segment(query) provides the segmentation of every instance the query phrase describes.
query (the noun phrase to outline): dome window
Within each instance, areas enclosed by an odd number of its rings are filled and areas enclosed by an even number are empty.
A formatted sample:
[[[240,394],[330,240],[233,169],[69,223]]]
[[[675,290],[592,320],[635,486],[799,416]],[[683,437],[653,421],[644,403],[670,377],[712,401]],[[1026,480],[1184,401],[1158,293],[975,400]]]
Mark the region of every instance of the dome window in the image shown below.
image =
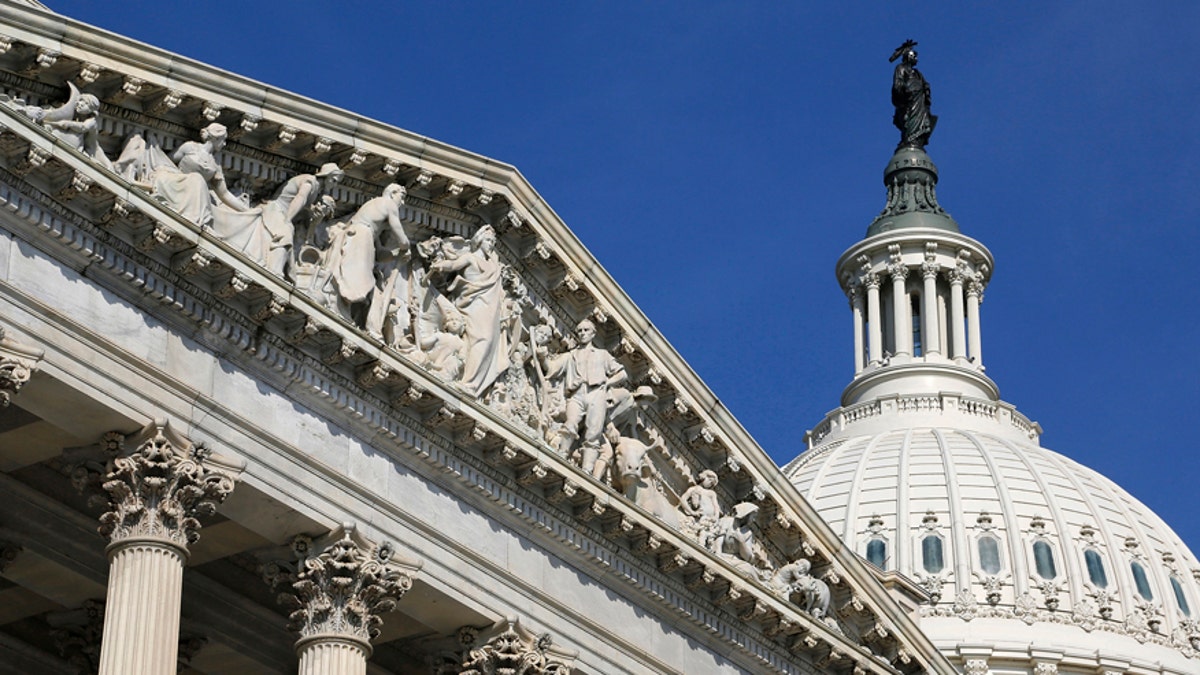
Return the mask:
[[[985,573],[992,575],[998,574],[1001,570],[999,547],[998,541],[994,537],[988,536],[983,536],[978,539],[978,550],[981,567]]]
[[[1053,551],[1047,542],[1039,540],[1033,543],[1033,551],[1036,570],[1038,575],[1044,579],[1049,580],[1054,580],[1057,576],[1056,565],[1054,559]]]
[[[1086,566],[1091,583],[1098,588],[1102,589],[1108,587],[1108,582],[1106,573],[1103,562],[1099,553],[1093,549],[1089,549],[1084,552]]]
[[[1186,616],[1191,617],[1191,612],[1182,585],[1177,577],[1173,575],[1170,578],[1171,585],[1174,592],[1177,604],[1181,612]]]
[[[1131,561],[1130,566],[1137,591],[1145,600],[1149,601],[1153,600],[1153,593],[1150,587],[1144,568],[1138,561]]]
[[[922,540],[922,548],[923,566],[926,572],[933,574],[941,572],[944,568],[943,549],[943,543],[941,537],[932,534],[925,536]]]
[[[886,570],[887,552],[887,543],[884,539],[878,538],[870,540],[867,545],[866,552],[866,557],[869,562],[882,570]]]

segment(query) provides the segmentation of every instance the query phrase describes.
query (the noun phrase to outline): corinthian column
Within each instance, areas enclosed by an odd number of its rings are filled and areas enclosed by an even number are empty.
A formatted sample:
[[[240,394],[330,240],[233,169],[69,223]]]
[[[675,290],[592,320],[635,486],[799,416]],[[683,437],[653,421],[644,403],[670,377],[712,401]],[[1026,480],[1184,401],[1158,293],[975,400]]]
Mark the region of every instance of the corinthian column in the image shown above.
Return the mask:
[[[358,534],[353,526],[347,524],[315,544],[309,537],[300,536],[293,541],[297,563],[275,563],[264,567],[264,578],[273,585],[288,582],[292,592],[280,596],[296,608],[290,615],[290,628],[300,635],[296,644],[300,675],[365,675],[367,660],[372,652],[370,641],[379,634],[380,615],[393,609],[400,598],[412,587],[413,577],[420,568],[420,563],[400,560],[389,543],[374,545]]]
[[[853,339],[854,349],[855,375],[861,373],[865,366],[864,359],[864,301],[862,287],[858,284],[853,284],[848,291],[853,315]]]
[[[968,344],[969,356],[979,368],[983,366],[980,318],[980,305],[983,293],[982,274],[976,273],[968,284],[966,294],[967,302]]]
[[[0,326],[0,408],[7,407],[12,400],[29,380],[42,356],[42,351],[23,346],[6,337],[4,329]]]
[[[99,675],[174,675],[177,663],[183,567],[188,555],[188,545],[198,540],[199,516],[211,515],[232,490],[242,468],[216,458],[170,429],[166,423],[157,420],[136,436],[128,439],[116,432],[104,436],[105,449],[110,455],[102,488],[108,493],[109,510],[100,517],[100,533],[108,538],[109,579],[100,658]],[[136,449],[125,453],[127,443]]]
[[[868,330],[869,334],[868,347],[869,362],[873,365],[878,365],[882,359],[882,335],[880,297],[880,280],[877,274],[873,273],[863,275],[863,284],[867,290],[868,320]]]
[[[909,314],[910,309],[908,297],[906,291],[906,279],[909,272],[908,268],[900,259],[898,254],[894,254],[894,261],[889,265],[888,270],[893,282],[893,323],[895,328],[894,339],[894,347],[896,355],[912,355],[913,351],[912,326]]]
[[[923,278],[922,309],[923,318],[922,333],[923,350],[926,355],[941,353],[937,304],[936,279],[940,268],[933,253],[927,253],[925,262],[921,268]]]

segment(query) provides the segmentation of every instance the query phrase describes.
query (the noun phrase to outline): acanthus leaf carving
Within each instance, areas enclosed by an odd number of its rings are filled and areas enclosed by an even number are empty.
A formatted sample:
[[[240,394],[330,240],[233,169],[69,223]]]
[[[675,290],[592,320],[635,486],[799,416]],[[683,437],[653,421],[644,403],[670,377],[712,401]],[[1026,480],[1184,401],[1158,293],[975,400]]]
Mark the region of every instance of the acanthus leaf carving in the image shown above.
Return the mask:
[[[535,633],[525,628],[516,618],[508,617],[485,629],[465,627],[459,631],[459,639],[463,649],[460,653],[446,660],[437,672],[443,675],[496,675],[501,673],[515,675],[571,675],[577,653],[557,646],[549,633]]]
[[[29,381],[36,369],[43,355],[42,351],[22,345],[7,337],[4,329],[0,326],[0,409],[9,406],[12,400]]]
[[[339,529],[316,541],[306,536],[297,536],[292,543],[293,560],[266,564],[262,570],[264,579],[273,586],[285,584],[290,590],[280,594],[279,601],[295,608],[289,617],[289,627],[303,638],[326,635],[340,636],[366,643],[378,635],[382,614],[391,611],[403,595],[411,588],[420,563],[399,558],[393,546],[387,542],[376,544],[367,540],[350,524],[344,524]]]
[[[215,513],[216,507],[231,493],[242,470],[238,463],[215,455],[202,445],[195,445],[177,433],[164,421],[155,421],[134,436],[126,437],[113,433],[106,435],[105,449],[109,455],[102,486],[108,497],[108,509],[100,518],[100,533],[112,543],[129,540],[152,539],[166,540],[185,550],[199,538],[200,518]],[[133,449],[126,452],[126,445],[132,445]]]

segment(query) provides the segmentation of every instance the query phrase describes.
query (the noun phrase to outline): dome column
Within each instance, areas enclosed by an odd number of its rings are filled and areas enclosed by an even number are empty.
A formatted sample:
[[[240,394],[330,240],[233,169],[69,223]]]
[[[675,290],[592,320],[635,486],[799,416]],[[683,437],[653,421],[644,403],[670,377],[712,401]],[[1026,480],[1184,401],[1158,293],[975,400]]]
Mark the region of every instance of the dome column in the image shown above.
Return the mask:
[[[983,367],[981,335],[980,316],[979,308],[982,300],[983,290],[982,275],[976,274],[974,278],[968,283],[966,292],[967,308],[968,340],[969,358],[978,367]]]
[[[936,254],[927,250],[925,261],[921,268],[924,284],[922,297],[923,331],[923,350],[926,355],[941,353],[937,301],[936,281],[939,269],[936,259]],[[936,247],[936,243],[929,246]]]
[[[965,271],[961,262],[959,267],[946,273],[950,281],[951,295],[951,320],[952,358],[959,362],[965,361],[967,356],[966,337],[965,333],[964,288]]]
[[[882,360],[882,333],[880,303],[880,280],[878,275],[874,273],[868,273],[863,276],[863,282],[867,290],[868,327],[869,335],[868,341],[869,361],[872,365],[878,365]]]
[[[854,354],[855,364],[855,375],[861,373],[865,367],[864,358],[864,302],[861,284],[855,284],[850,287],[849,292],[853,316]]]
[[[887,268],[893,282],[893,305],[894,343],[895,355],[911,356],[913,351],[911,323],[909,316],[909,306],[906,288],[906,279],[909,271],[907,267],[900,259],[898,249],[892,253],[892,261]]]

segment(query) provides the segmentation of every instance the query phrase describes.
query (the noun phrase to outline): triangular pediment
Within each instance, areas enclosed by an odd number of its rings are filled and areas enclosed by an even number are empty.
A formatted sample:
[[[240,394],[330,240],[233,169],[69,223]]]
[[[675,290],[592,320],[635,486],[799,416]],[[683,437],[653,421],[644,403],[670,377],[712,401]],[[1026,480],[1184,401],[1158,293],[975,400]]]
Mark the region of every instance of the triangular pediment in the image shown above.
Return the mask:
[[[406,425],[443,438],[453,451],[503,468],[535,499],[566,508],[580,528],[595,528],[666,577],[680,579],[704,602],[729,608],[760,635],[834,672],[934,671],[945,663],[866,565],[848,551],[524,178],[510,166],[140,45],[137,53],[97,50],[102,31],[37,11],[0,7],[0,81],[7,98],[0,110],[4,227],[151,311],[300,403],[388,446]]]

